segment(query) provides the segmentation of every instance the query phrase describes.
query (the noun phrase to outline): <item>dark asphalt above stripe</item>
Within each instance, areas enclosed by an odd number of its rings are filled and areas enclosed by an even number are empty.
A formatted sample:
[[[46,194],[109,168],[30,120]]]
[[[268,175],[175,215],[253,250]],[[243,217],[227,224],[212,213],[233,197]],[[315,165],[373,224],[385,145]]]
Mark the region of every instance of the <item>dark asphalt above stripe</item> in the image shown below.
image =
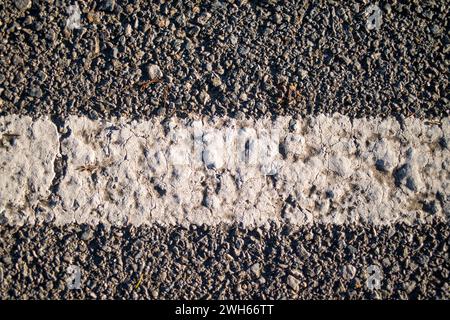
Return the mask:
[[[367,7],[354,1],[317,3],[300,1],[220,1],[209,2],[177,1],[157,4],[152,1],[78,1],[81,14],[80,27],[70,30],[69,17],[74,11],[66,1],[7,1],[0,2],[0,115],[12,113],[65,116],[69,114],[88,115],[92,118],[116,116],[147,118],[154,114],[187,116],[191,112],[235,116],[240,112],[253,117],[265,114],[310,114],[339,112],[353,117],[399,115],[427,118],[440,118],[449,115],[448,64],[448,2],[444,0],[427,2],[401,1],[388,5],[380,1],[381,23],[378,29],[368,30],[366,25],[369,13],[365,14]]]

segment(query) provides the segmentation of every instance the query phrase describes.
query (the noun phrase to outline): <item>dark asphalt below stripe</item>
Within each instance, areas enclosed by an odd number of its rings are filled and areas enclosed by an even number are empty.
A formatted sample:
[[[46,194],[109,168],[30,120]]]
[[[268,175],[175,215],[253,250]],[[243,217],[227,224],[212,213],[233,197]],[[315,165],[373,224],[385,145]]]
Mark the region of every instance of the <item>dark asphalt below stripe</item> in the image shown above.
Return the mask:
[[[0,299],[33,298],[131,298],[135,299],[220,298],[268,298],[272,299],[323,298],[390,298],[394,299],[415,298],[449,299],[448,281],[450,268],[448,252],[450,230],[448,224],[406,226],[398,224],[393,228],[383,227],[371,228],[316,225],[308,227],[295,228],[288,225],[281,227],[272,226],[269,230],[258,229],[250,230],[232,226],[206,228],[193,226],[189,229],[178,227],[165,228],[160,226],[106,230],[101,226],[93,230],[83,226],[67,226],[60,228],[52,226],[11,228],[2,226],[0,230]],[[366,285],[369,265],[378,265],[382,273],[380,290],[370,291]],[[80,290],[68,290],[67,271],[70,265],[81,267]]]

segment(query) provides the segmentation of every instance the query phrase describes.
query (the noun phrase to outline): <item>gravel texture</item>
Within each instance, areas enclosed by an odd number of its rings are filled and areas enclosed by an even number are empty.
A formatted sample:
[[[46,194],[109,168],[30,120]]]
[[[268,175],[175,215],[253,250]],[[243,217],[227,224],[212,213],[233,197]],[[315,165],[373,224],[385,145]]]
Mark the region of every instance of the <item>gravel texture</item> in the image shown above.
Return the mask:
[[[0,227],[0,299],[28,298],[85,299],[103,298],[163,299],[221,298],[250,299],[342,298],[351,299],[369,298],[414,299],[449,299],[449,280],[450,265],[448,251],[450,230],[448,224],[406,226],[398,223],[395,228],[377,227],[313,225],[299,228],[291,226],[250,229],[234,226],[198,227],[131,227],[107,230],[101,225],[93,229],[86,225],[68,225],[61,228],[47,226],[14,228]],[[66,281],[69,265],[79,266],[81,270],[80,289],[69,290]],[[381,276],[381,287],[372,291],[366,286],[371,264],[379,267]]]
[[[332,113],[337,111],[354,117],[397,115],[438,118],[449,115],[448,1],[388,1],[380,1],[382,21],[379,29],[366,29],[368,1],[323,1],[319,4],[312,1],[207,1],[200,3],[193,1],[80,1],[77,5],[67,1],[4,0],[0,4],[0,115],[12,113],[63,116],[70,114],[88,115],[92,118],[118,116],[145,118],[154,114],[170,116],[176,113],[182,117],[191,112],[234,116],[241,112],[248,116],[291,114]]]
[[[144,120],[159,117],[226,116],[238,119],[293,115],[298,118],[308,115],[341,113],[351,119],[394,116],[402,127],[408,117],[430,120],[433,125],[449,116],[449,9],[447,0],[378,1],[383,19],[367,28],[369,1],[245,1],[140,1],[98,0],[74,1],[0,0],[0,118],[13,114],[50,117],[62,136],[69,115],[89,116],[93,120],[116,117]],[[428,222],[423,224],[382,226],[314,224],[299,226],[288,224],[252,229],[234,225],[201,226],[131,226],[109,229],[105,226],[73,225],[0,226],[0,299],[76,299],[123,298],[140,299],[212,298],[270,298],[274,299],[335,298],[449,299],[449,223]],[[389,173],[398,189],[412,193],[418,186],[412,177],[418,173],[405,163],[391,169],[387,160],[380,158],[372,165],[379,174]],[[68,158],[53,159],[53,153],[46,163],[54,163],[55,174],[47,191],[55,194],[63,178]],[[81,288],[69,291],[66,279],[72,266],[81,267]],[[381,289],[370,290],[366,283],[374,267],[382,270]],[[448,198],[441,193],[434,200],[421,203],[421,210],[432,215],[438,203],[448,203]],[[1,151],[14,146],[18,140],[15,135],[1,136]],[[434,146],[448,151],[448,139],[440,138]],[[327,199],[335,197],[333,190],[325,191]],[[44,177],[40,172],[34,178]]]

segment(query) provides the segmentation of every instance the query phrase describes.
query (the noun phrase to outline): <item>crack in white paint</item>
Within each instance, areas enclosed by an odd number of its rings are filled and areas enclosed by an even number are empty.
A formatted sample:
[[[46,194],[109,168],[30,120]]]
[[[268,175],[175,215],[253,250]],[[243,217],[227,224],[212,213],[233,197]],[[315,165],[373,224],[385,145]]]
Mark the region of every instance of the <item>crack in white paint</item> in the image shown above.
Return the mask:
[[[413,118],[406,119],[403,131],[396,119],[352,119],[335,113],[331,118],[323,115],[297,120],[293,127],[291,118],[240,120],[225,118],[172,119],[162,124],[161,118],[144,121],[92,121],[87,118],[68,117],[64,130],[71,133],[60,136],[55,125],[45,118],[34,121],[29,117],[7,116],[0,119],[0,222],[17,225],[50,222],[57,224],[80,223],[113,225],[170,224],[195,224],[242,223],[246,226],[267,225],[271,222],[301,224],[318,222],[325,223],[389,224],[399,222],[416,223],[449,219],[450,213],[450,151],[439,143],[440,139],[450,140],[450,118],[442,119],[440,124],[429,123]],[[67,167],[57,189],[51,184],[55,176],[54,165],[57,156],[67,156]],[[57,203],[48,201],[53,191]]]

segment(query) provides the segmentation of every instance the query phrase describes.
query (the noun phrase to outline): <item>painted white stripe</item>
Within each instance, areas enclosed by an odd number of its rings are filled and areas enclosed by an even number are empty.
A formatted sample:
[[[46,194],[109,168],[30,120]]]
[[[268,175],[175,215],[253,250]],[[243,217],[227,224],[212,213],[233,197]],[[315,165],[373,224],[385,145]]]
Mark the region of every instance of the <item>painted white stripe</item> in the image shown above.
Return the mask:
[[[240,120],[224,118],[189,120],[173,119],[162,124],[160,118],[141,122],[111,121],[92,121],[86,118],[70,117],[65,124],[66,134],[60,135],[52,122],[46,118],[33,121],[29,117],[7,116],[0,119],[0,221],[11,224],[37,223],[52,221],[57,224],[82,223],[114,225],[133,224],[209,224],[240,222],[247,226],[264,225],[270,222],[301,224],[317,222],[326,223],[358,223],[389,224],[397,222],[425,222],[436,219],[447,220],[450,214],[448,198],[450,194],[450,152],[444,142],[450,140],[450,118],[431,123],[411,118],[405,120],[402,126],[395,119],[353,119],[337,114],[332,117],[320,116],[296,120],[286,117],[275,120]],[[54,166],[57,159],[66,159],[65,169],[57,191],[52,194],[55,175]]]

